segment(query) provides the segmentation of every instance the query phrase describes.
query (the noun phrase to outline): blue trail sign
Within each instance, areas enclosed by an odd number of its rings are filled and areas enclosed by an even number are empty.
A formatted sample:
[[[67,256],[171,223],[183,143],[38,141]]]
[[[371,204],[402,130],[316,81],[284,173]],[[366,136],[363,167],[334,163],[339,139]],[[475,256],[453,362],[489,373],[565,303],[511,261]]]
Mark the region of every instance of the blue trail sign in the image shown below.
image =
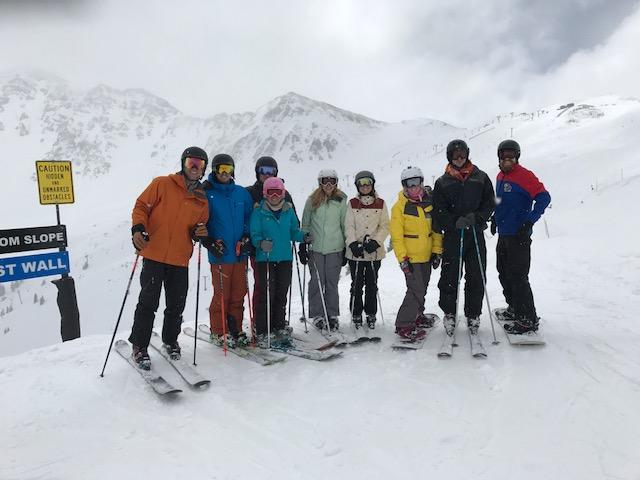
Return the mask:
[[[68,251],[58,252],[25,256],[6,258],[0,258],[0,283],[39,277],[57,275],[68,274],[70,270]]]

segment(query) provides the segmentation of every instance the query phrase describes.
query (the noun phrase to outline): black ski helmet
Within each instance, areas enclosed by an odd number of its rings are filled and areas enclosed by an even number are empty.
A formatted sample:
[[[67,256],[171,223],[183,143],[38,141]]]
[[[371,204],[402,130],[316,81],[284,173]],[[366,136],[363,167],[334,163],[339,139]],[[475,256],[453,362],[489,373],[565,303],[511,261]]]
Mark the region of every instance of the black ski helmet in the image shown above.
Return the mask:
[[[467,159],[469,158],[470,150],[467,144],[464,140],[459,139],[455,139],[450,141],[446,149],[446,156],[448,161],[451,162],[452,155],[455,150],[462,150],[466,152]]]
[[[499,160],[500,158],[501,152],[505,150],[511,150],[515,152],[516,158],[516,162],[517,164],[520,157],[521,152],[520,145],[516,141],[511,139],[501,141],[497,149],[497,155]]]
[[[273,157],[269,156],[262,156],[256,161],[255,168],[256,180],[259,180],[259,175],[258,170],[260,167],[267,166],[272,167],[276,169],[276,177],[278,172],[278,166],[277,162]]]
[[[192,146],[185,149],[181,156],[181,167],[184,171],[184,163],[186,159],[190,157],[193,158],[199,158],[205,161],[204,172],[208,164],[208,157],[206,152],[202,149],[196,146]]]
[[[235,167],[235,163],[233,159],[230,155],[222,153],[221,154],[217,154],[213,157],[212,162],[212,169],[215,170],[218,165],[231,165]]]
[[[375,189],[375,177],[373,173],[369,171],[359,171],[355,176],[354,183],[357,189],[358,187],[358,180],[359,180],[363,178],[370,178],[373,182],[372,188]]]

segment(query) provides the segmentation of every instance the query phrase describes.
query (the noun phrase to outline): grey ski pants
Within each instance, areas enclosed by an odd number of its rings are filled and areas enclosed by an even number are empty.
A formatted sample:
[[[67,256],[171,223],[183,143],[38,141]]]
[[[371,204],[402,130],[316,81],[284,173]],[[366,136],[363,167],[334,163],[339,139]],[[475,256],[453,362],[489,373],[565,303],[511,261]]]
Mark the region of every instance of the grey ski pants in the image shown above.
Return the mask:
[[[321,294],[318,283],[318,276],[322,287],[328,315],[330,317],[339,317],[339,307],[338,284],[340,272],[342,267],[343,253],[339,252],[325,255],[314,252],[310,252],[309,266],[311,275],[308,290],[309,312],[310,318],[319,317],[324,317]]]
[[[424,312],[425,302],[425,298],[431,274],[431,264],[427,262],[425,263],[413,263],[413,273],[409,274],[405,274],[405,279],[407,288],[403,302],[397,314],[396,323],[396,328],[400,328],[415,325],[416,317]]]

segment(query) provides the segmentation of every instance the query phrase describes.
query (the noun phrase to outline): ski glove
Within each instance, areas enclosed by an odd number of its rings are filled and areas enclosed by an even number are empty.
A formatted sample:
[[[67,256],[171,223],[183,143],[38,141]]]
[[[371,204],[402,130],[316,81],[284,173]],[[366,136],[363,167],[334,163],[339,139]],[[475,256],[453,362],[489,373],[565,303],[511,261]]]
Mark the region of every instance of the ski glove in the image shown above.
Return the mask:
[[[309,259],[309,255],[307,249],[307,244],[302,242],[299,246],[298,256],[299,256],[300,263],[304,265],[307,265]]]
[[[355,258],[363,258],[364,256],[364,248],[362,243],[355,241],[349,245],[349,247],[352,253]]]
[[[206,227],[204,223],[199,223],[192,229],[191,234],[191,238],[195,241],[201,241],[203,238],[208,236],[208,232]]]
[[[132,240],[134,247],[138,252],[144,249],[148,243],[149,239],[148,233],[144,231],[143,232],[137,231],[132,235]]]
[[[441,258],[443,257],[439,254],[434,254],[436,253],[432,254],[430,260],[431,266],[434,270],[438,269],[441,263]]]
[[[519,228],[517,232],[517,235],[522,236],[531,236],[532,232],[533,223],[529,221],[525,221]]]
[[[273,249],[273,241],[269,239],[264,239],[266,240],[261,240],[260,244],[260,248],[263,252],[268,253],[270,253]]]
[[[347,264],[348,260],[346,256],[346,247],[345,247],[342,252],[342,262],[341,264],[343,268],[346,264]]]
[[[409,257],[404,257],[403,261],[400,263],[400,267],[404,274],[407,275],[412,275],[413,271],[413,266],[409,260]]]
[[[496,217],[492,216],[490,222],[490,231],[492,235],[495,235],[497,231],[497,227],[495,218]]]
[[[311,233],[305,233],[303,239],[303,243],[306,244],[311,244],[313,241],[313,237]]]
[[[380,244],[374,239],[372,239],[368,236],[366,236],[364,241],[363,243],[364,249],[367,253],[371,254],[375,252],[379,247],[380,249]]]
[[[474,213],[470,213],[468,214],[460,217],[456,220],[455,224],[455,228],[458,229],[465,229],[471,226],[475,225],[476,222]]]
[[[206,237],[206,239],[203,239],[202,242],[203,246],[209,250],[209,252],[217,258],[221,258],[225,253],[226,249],[226,245],[224,243],[222,239],[215,239],[215,240],[210,237]]]
[[[245,234],[239,240],[236,245],[236,256],[251,256],[255,254],[255,250],[252,244],[251,244],[249,236]]]

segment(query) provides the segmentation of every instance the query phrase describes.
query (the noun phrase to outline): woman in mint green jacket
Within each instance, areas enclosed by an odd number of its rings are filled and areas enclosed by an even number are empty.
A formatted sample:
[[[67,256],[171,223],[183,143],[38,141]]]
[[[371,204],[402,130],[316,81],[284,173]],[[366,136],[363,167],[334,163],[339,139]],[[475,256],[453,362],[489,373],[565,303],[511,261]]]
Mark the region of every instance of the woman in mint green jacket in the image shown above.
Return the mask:
[[[318,173],[318,187],[306,201],[303,213],[301,229],[306,233],[310,233],[313,240],[308,253],[305,244],[300,245],[300,261],[306,265],[308,260],[311,275],[308,291],[309,314],[317,328],[326,328],[321,294],[324,294],[329,326],[330,330],[337,330],[339,326],[339,306],[338,283],[341,267],[346,264],[345,253],[345,217],[347,209],[347,196],[337,187],[338,179],[336,170],[324,169]],[[320,292],[319,282],[322,289]]]

